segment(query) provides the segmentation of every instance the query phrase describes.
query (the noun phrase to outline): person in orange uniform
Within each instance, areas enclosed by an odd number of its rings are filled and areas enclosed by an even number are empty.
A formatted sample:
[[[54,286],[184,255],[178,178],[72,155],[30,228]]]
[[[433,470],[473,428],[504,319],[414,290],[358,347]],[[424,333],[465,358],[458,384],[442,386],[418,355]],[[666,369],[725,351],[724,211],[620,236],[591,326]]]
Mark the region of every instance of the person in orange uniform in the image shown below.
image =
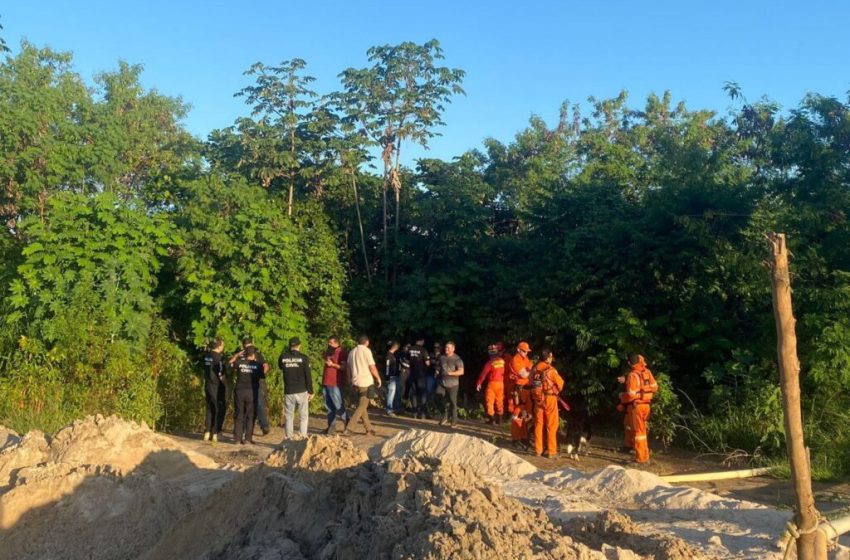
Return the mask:
[[[649,449],[647,437],[648,433],[647,426],[650,410],[650,403],[654,395],[658,390],[658,385],[643,356],[636,354],[631,354],[628,359],[631,369],[626,377],[625,390],[620,396],[620,402],[625,406],[627,417],[631,416],[631,424],[633,428],[635,456],[635,461],[640,464],[649,462]]]
[[[501,424],[502,416],[504,412],[504,405],[505,397],[504,386],[505,360],[497,350],[497,346],[494,344],[488,347],[489,360],[485,365],[477,381],[476,391],[480,392],[485,382],[488,384],[485,393],[485,404],[488,423]]]
[[[528,356],[532,349],[527,342],[520,342],[517,347],[517,352],[508,363],[508,376],[511,392],[508,411],[511,415],[511,438],[514,446],[519,448],[527,446],[528,435],[528,424],[531,419],[532,405],[530,395],[530,374],[532,367],[532,362]]]
[[[558,397],[564,386],[564,380],[553,366],[554,356],[550,350],[545,349],[540,352],[540,361],[534,368],[531,379],[532,395],[534,406],[534,433],[535,451],[538,456],[543,455],[544,443],[544,427],[546,438],[546,450],[545,457],[554,458],[558,456],[557,434],[559,427],[559,408]]]

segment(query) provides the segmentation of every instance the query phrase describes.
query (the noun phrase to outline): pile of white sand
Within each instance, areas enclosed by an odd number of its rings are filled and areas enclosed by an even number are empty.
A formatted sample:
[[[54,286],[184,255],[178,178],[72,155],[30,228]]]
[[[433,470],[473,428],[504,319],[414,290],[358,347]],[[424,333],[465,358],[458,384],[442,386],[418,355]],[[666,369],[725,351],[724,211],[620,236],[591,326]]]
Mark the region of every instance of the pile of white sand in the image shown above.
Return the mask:
[[[400,457],[414,451],[466,465],[493,482],[500,484],[507,495],[531,506],[544,509],[552,519],[565,521],[611,510],[626,514],[646,533],[675,535],[697,546],[708,556],[721,558],[739,557],[750,559],[782,558],[782,550],[779,541],[790,515],[755,503],[731,499],[693,488],[672,486],[654,474],[638,470],[612,466],[587,474],[567,467],[556,471],[543,471],[509,452],[477,438],[455,434],[411,430],[396,434],[381,446],[379,456],[384,459]],[[843,552],[835,557],[845,557]]]
[[[73,423],[51,438],[34,431],[22,437],[8,430],[0,431],[0,559],[148,558],[378,560],[388,559],[497,558],[603,560],[699,560],[711,558],[779,559],[778,538],[789,515],[752,503],[728,499],[695,489],[671,486],[652,474],[613,466],[586,475],[568,468],[546,473],[513,454],[475,437],[418,430],[398,433],[366,454],[346,438],[315,436],[285,444],[262,463],[238,472],[136,423],[98,416]]]

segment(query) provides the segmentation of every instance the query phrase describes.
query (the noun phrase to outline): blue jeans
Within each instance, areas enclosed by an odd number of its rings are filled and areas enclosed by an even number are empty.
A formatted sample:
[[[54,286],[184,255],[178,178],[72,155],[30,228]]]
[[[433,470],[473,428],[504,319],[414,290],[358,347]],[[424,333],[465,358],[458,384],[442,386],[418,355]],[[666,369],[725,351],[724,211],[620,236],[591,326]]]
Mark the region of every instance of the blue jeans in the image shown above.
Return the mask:
[[[427,387],[426,392],[426,396],[429,401],[433,397],[437,387],[436,377],[432,374],[428,374],[426,378],[426,385]]]
[[[387,412],[395,412],[401,410],[401,396],[402,391],[400,385],[401,385],[399,377],[390,377],[387,381]]]
[[[327,411],[328,427],[332,426],[337,417],[347,422],[348,417],[347,412],[344,406],[343,398],[341,389],[337,386],[323,386],[323,398]]]

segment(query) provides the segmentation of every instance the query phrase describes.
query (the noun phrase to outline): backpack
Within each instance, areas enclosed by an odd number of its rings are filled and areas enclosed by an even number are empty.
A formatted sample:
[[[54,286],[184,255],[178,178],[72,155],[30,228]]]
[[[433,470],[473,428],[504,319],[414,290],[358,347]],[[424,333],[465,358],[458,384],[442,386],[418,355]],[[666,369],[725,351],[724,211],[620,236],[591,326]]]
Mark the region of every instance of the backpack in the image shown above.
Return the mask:
[[[658,384],[651,371],[647,368],[643,368],[639,373],[641,384],[639,401],[646,403],[649,403],[653,398],[658,389]]]
[[[543,388],[546,381],[546,374],[553,368],[549,367],[543,370],[539,370],[535,365],[531,378],[531,396],[532,400],[535,405],[543,405],[545,400],[546,392],[545,388],[551,391],[551,387]]]

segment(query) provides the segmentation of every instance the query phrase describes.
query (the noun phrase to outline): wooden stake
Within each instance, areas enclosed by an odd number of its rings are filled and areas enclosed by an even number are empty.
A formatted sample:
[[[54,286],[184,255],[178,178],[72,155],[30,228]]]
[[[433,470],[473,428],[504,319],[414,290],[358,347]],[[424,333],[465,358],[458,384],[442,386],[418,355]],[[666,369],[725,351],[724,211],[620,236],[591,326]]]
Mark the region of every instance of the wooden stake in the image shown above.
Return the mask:
[[[798,560],[826,560],[825,556],[816,555],[815,540],[819,517],[814,501],[811,482],[811,473],[804,440],[801,407],[801,397],[799,377],[800,366],[797,354],[797,343],[792,305],[790,276],[788,264],[788,253],[785,235],[773,233],[769,237],[772,249],[772,258],[769,264],[771,271],[773,302],[777,334],[777,349],[784,414],[786,447],[796,496],[796,506],[795,523],[800,534],[796,542]]]

